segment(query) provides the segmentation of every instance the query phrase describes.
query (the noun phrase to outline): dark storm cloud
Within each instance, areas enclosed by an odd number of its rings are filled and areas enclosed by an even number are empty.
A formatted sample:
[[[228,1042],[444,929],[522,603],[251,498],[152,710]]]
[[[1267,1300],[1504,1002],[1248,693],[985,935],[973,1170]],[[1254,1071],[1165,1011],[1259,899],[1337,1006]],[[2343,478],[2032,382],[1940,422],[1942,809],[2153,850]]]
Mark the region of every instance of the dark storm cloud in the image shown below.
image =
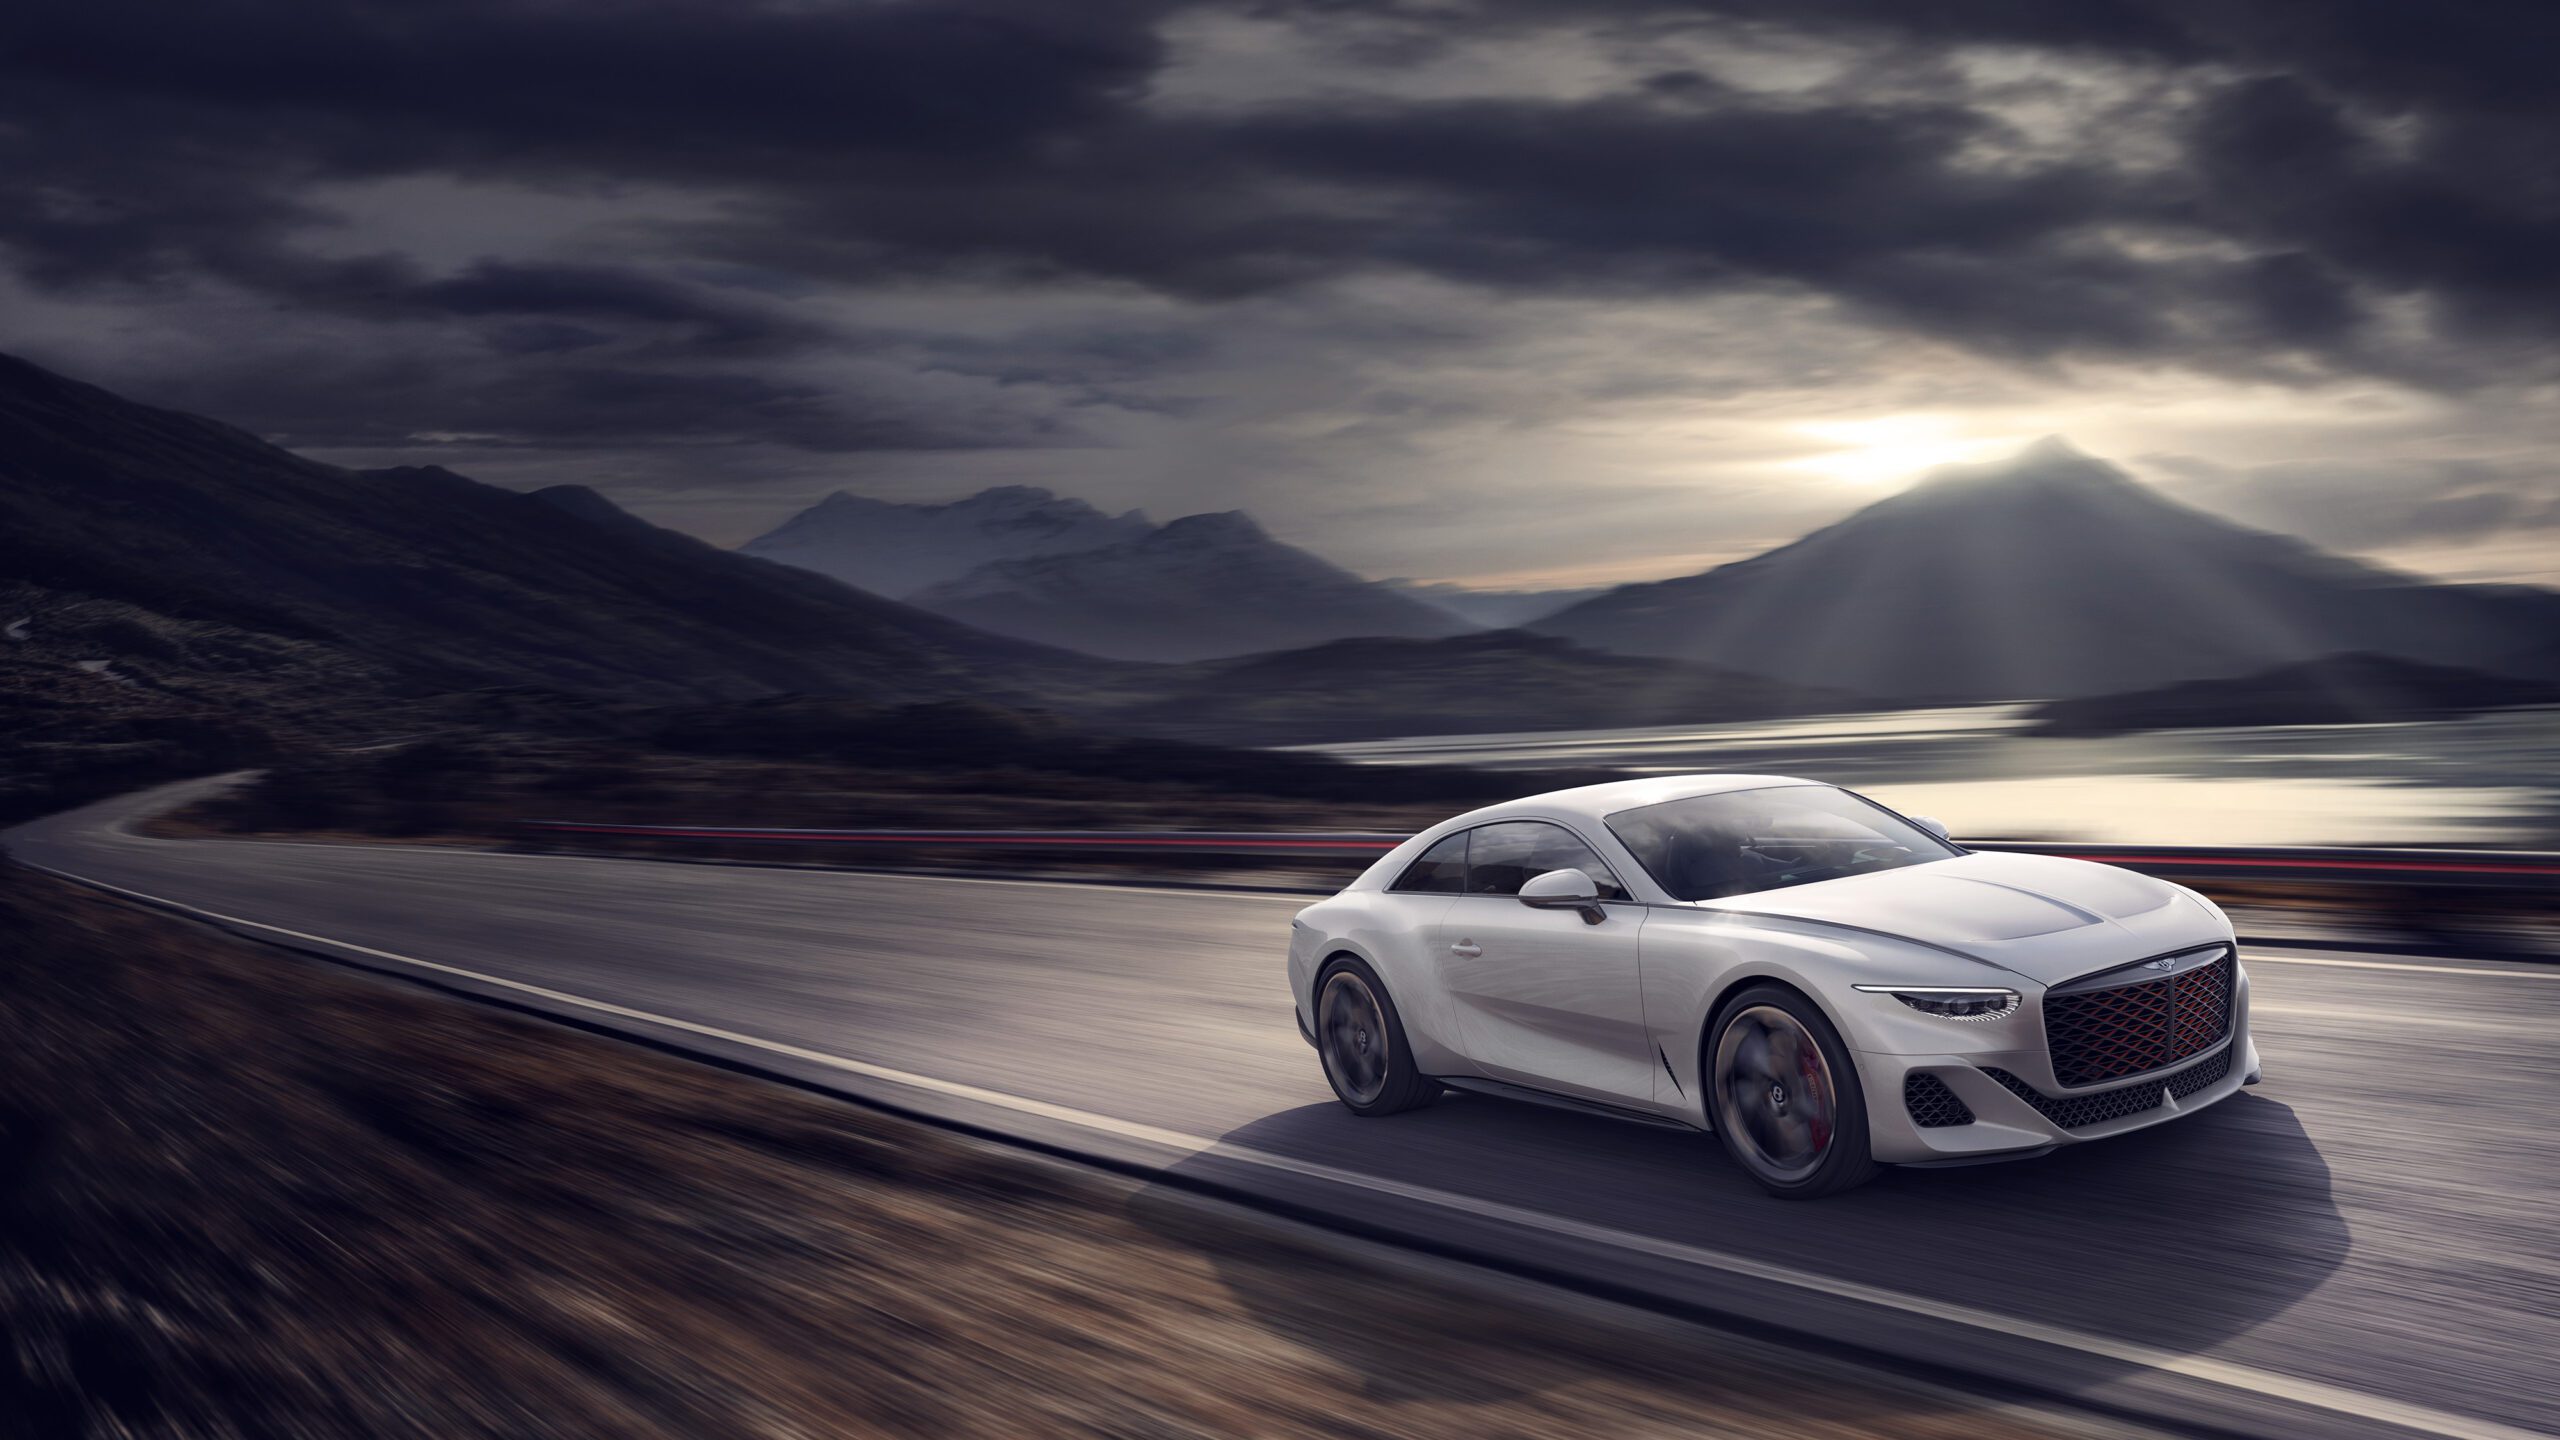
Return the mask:
[[[2188,454],[2144,456],[2155,469],[2175,478],[2181,493],[2217,512],[2328,544],[2364,551],[2428,541],[2469,542],[2504,534],[2560,530],[2560,495],[2553,494],[2548,467],[2531,460],[2458,458],[2412,463],[2299,460],[2240,469]]]
[[[2116,356],[2286,378],[2361,371],[2442,384],[2547,370],[2560,311],[2560,179],[2551,160],[2560,8],[2453,4],[1804,0],[1652,5],[1631,0],[1490,0],[1472,9],[1261,5],[1252,13],[1405,65],[1508,31],[1666,34],[1709,21],[1856,49],[1858,65],[1792,94],[1745,91],[1678,65],[1628,77],[1617,93],[1448,100],[1387,89],[1355,99],[1185,110],[1150,103],[1169,5],[594,3],[107,3],[19,6],[0,19],[0,245],[25,281],[50,293],[125,303],[211,283],[297,313],[405,327],[460,327],[477,347],[477,373],[405,378],[357,365],[326,387],[366,418],[308,431],[488,430],[571,444],[623,424],[678,440],[745,429],[815,448],[950,440],[948,417],[892,423],[860,395],[837,409],[773,365],[865,345],[774,296],[771,277],[854,287],[925,275],[1023,287],[1099,279],[1211,303],[1391,268],[1511,293],[1641,295],[1778,289],[1824,296],[1865,321],[2008,357]],[[322,254],[320,186],[413,176],[538,186],[634,186],[717,195],[717,213],[651,225],[615,252],[577,261],[495,254],[439,272],[406,253]],[[2026,143],[1991,85],[1950,62],[1965,46],[2000,46],[2057,72],[2103,64],[2155,77],[2157,101],[2055,153]],[[1090,403],[1148,364],[1044,358],[991,367],[953,343],[942,363],[1011,381],[1065,375]],[[764,289],[705,282],[702,261],[736,266]],[[2166,161],[2122,154],[2116,140],[2152,142]],[[2394,304],[2419,311],[2395,330],[2376,318]],[[1040,436],[1036,417],[989,438]]]
[[[463,368],[442,357],[398,356],[374,360],[287,352],[240,363],[146,372],[136,392],[152,403],[224,417],[302,449],[377,450],[460,444],[473,448],[609,448],[641,440],[670,447],[771,443],[817,454],[1081,443],[1077,433],[1060,419],[986,414],[965,425],[947,416],[849,399],[838,386],[747,373],[670,369],[572,359],[540,366]],[[412,416],[435,416],[435,428],[420,430]]]
[[[555,186],[659,182],[767,193],[827,189],[855,170],[876,190],[904,172],[993,163],[1087,122],[1150,68],[1157,50],[1140,7],[1080,4],[1066,23],[1039,5],[752,7],[718,4],[110,4],[20,7],[0,16],[0,252],[39,290],[111,303],[151,304],[207,282],[267,299],[285,316],[347,317],[401,327],[364,351],[435,350],[416,327],[459,323],[480,339],[477,361],[418,375],[366,352],[312,374],[300,352],[271,363],[313,402],[284,406],[232,374],[152,376],[158,393],[241,400],[313,443],[367,443],[408,431],[488,431],[566,445],[601,436],[685,441],[738,432],[817,450],[1058,439],[1066,427],[1039,419],[876,414],[860,395],[833,401],[805,381],[737,371],[738,360],[862,346],[776,303],[647,272],[621,255],[575,265],[494,255],[438,276],[402,253],[329,257],[306,244],[333,217],[307,197],[315,185],[413,175]],[[335,420],[315,412],[325,395],[348,406]]]

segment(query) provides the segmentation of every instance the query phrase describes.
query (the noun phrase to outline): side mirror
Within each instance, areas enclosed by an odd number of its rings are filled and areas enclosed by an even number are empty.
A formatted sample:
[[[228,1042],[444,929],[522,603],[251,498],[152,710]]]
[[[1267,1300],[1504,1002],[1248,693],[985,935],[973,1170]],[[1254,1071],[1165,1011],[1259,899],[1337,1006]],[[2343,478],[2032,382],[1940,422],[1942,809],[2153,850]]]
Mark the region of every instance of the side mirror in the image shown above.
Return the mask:
[[[1948,827],[1937,818],[1926,816],[1910,816],[1913,822],[1939,839],[1951,841],[1951,835]]]
[[[1533,908],[1578,910],[1587,924],[1600,924],[1607,916],[1599,904],[1596,884],[1588,874],[1578,868],[1566,868],[1543,873],[1527,880],[1516,895],[1520,902]]]

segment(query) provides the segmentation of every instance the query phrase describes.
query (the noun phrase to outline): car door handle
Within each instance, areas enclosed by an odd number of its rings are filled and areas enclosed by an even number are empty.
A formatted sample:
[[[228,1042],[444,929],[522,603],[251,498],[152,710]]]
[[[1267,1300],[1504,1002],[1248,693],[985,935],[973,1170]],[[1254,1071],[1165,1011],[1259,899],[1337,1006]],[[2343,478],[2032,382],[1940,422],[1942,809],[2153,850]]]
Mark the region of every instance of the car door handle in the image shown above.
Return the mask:
[[[1452,954],[1470,958],[1480,956],[1483,952],[1481,947],[1466,939],[1448,946]]]

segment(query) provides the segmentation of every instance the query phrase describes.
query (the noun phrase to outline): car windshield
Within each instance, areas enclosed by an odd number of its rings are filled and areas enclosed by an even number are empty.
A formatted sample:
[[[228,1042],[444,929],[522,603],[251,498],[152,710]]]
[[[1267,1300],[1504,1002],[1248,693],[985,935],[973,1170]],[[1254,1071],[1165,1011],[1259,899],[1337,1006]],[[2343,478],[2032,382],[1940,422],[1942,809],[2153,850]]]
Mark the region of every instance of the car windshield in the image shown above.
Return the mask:
[[[1821,784],[1762,788],[1691,797],[1608,815],[1605,823],[1661,887],[1682,901],[1710,900],[1931,862],[1964,853],[1917,825],[1849,792]]]

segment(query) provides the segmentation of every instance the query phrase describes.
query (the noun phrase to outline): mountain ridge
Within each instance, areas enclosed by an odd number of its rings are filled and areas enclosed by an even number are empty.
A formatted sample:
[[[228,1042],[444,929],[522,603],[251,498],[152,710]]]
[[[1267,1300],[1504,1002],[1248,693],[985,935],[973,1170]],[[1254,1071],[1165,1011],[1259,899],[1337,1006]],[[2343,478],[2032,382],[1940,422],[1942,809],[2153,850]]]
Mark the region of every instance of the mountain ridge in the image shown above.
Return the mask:
[[[1683,658],[1774,678],[1921,701],[2066,698],[2241,674],[2340,653],[2365,651],[2492,668],[2523,652],[2560,612],[2560,593],[2504,594],[2433,583],[2320,550],[2296,538],[2248,528],[2177,502],[2053,438],[2000,462],[1949,468],[1783,546],[1697,575],[1619,587],[1529,626],[1618,653]]]
[[[810,570],[872,592],[902,598],[996,560],[1091,549],[1133,538],[1155,528],[1137,509],[1113,516],[1078,498],[1060,496],[1042,486],[993,486],[953,502],[915,503],[882,500],[839,489],[738,548],[741,553]]]
[[[43,592],[132,603],[147,612],[328,647],[391,693],[527,683],[631,698],[714,699],[798,688],[921,698],[982,687],[1003,670],[1066,664],[1068,659],[780,565],[733,554],[625,515],[593,492],[572,504],[483,484],[432,465],[349,471],[294,454],[222,422],[140,404],[13,357],[0,356],[0,569]]]
[[[912,596],[913,603],[984,630],[1112,658],[1176,662],[1291,648],[1354,636],[1451,637],[1475,628],[1463,619],[1274,538],[1245,512],[1232,510],[1179,517],[1136,538],[1096,549],[994,561]]]
[[[1612,655],[1531,631],[1511,628],[1443,638],[1349,638],[1303,648],[1196,662],[1151,674],[1143,694],[1097,712],[1099,719],[1151,732],[1233,744],[1315,744],[1391,737],[1722,723],[1882,708],[1869,697],[1801,686],[1691,663]]]

